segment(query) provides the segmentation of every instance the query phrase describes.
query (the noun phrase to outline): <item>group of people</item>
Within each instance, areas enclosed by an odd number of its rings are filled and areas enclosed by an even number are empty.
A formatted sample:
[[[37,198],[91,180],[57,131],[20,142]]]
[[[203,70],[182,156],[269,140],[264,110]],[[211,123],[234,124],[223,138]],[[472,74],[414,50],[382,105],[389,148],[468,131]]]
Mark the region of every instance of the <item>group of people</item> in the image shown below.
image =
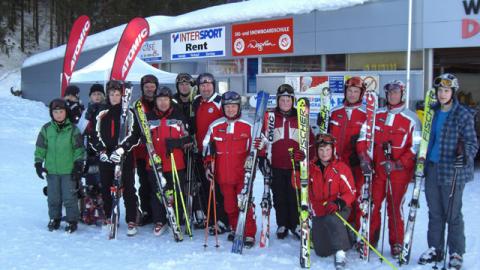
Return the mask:
[[[185,73],[177,75],[175,95],[170,88],[160,86],[155,76],[147,75],[141,78],[141,102],[150,124],[152,139],[156,154],[161,158],[163,174],[167,180],[166,189],[173,190],[175,178],[179,179],[183,197],[191,196],[191,212],[183,214],[180,222],[183,226],[188,218],[195,227],[203,230],[208,223],[210,233],[227,233],[227,239],[233,241],[238,220],[238,197],[243,187],[245,162],[252,144],[259,152],[258,169],[266,176],[270,177],[277,228],[276,237],[283,240],[290,233],[299,239],[299,162],[309,158],[309,201],[312,220],[312,241],[316,254],[323,257],[333,255],[336,266],[345,266],[346,251],[354,245],[355,241],[337,214],[346,219],[358,230],[362,213],[359,204],[365,174],[373,173],[370,239],[372,245],[377,246],[380,237],[382,204],[385,199],[388,221],[382,221],[389,229],[388,237],[391,255],[396,258],[400,255],[404,234],[404,220],[402,208],[408,185],[413,178],[421,127],[417,116],[406,108],[405,99],[407,94],[404,83],[398,80],[391,81],[384,86],[387,105],[377,110],[375,117],[373,156],[368,154],[367,143],[366,111],[363,102],[367,84],[359,77],[351,77],[344,84],[344,103],[332,110],[328,119],[328,133],[315,135],[310,128],[310,142],[308,154],[299,148],[298,125],[294,88],[288,84],[279,85],[276,94],[276,107],[265,112],[262,136],[252,139],[252,125],[242,114],[241,95],[233,91],[218,94],[214,75],[202,72],[196,79]],[[67,232],[75,231],[80,217],[77,201],[80,177],[86,176],[87,183],[100,189],[107,225],[112,209],[112,197],[110,193],[116,163],[123,159],[122,190],[126,211],[127,233],[130,237],[137,233],[137,226],[153,223],[153,233],[160,236],[167,227],[166,211],[155,195],[157,183],[152,171],[143,136],[133,111],[129,111],[126,139],[118,142],[123,86],[121,82],[111,81],[106,84],[106,99],[102,85],[96,84],[91,87],[89,104],[85,113],[78,99],[78,86],[68,86],[65,98],[53,100],[49,105],[51,121],[43,126],[37,139],[35,155],[35,168],[40,179],[46,173],[48,186],[49,230],[56,230],[60,227],[62,202],[66,209]],[[449,265],[460,269],[465,248],[464,224],[461,211],[463,190],[466,182],[473,180],[473,162],[478,148],[473,113],[457,101],[455,94],[459,87],[458,80],[453,74],[443,74],[433,80],[438,102],[433,108],[435,113],[427,152],[425,192],[429,209],[428,236],[428,250],[422,254],[419,263],[423,264],[443,260],[444,230],[448,222]],[[246,214],[245,245],[251,247],[255,245],[256,226],[253,201]],[[213,180],[216,198],[216,221],[211,214],[207,221],[209,188]],[[139,199],[134,185],[135,168],[140,182]],[[448,203],[453,184],[455,190],[453,202]]]

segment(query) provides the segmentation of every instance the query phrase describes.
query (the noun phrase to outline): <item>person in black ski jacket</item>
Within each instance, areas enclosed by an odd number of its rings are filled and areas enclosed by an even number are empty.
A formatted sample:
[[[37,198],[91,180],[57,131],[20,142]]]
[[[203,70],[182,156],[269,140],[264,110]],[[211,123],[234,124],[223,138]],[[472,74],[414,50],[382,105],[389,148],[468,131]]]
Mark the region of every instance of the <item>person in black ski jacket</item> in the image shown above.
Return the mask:
[[[125,138],[119,143],[120,126],[120,122],[122,110],[122,94],[124,87],[119,81],[109,81],[107,85],[107,92],[108,96],[107,103],[107,108],[99,112],[96,118],[95,135],[92,146],[99,154],[100,164],[99,168],[102,187],[102,196],[104,200],[104,210],[107,217],[111,217],[112,207],[112,197],[110,191],[114,178],[114,172],[115,164],[120,162],[123,156],[125,156],[122,171],[122,183],[123,191],[122,193],[126,210],[126,220],[128,224],[128,228],[127,235],[132,236],[138,232],[136,228],[137,200],[136,191],[134,185],[134,175],[133,156],[130,151],[139,143],[140,133],[140,129],[132,110],[128,110],[126,128],[127,134]]]
[[[84,106],[80,100],[79,94],[80,90],[77,85],[70,85],[66,88],[65,93],[64,100],[66,101],[67,107],[69,111],[68,116],[71,122],[76,125],[78,124],[81,118],[82,114],[85,109],[85,107]]]

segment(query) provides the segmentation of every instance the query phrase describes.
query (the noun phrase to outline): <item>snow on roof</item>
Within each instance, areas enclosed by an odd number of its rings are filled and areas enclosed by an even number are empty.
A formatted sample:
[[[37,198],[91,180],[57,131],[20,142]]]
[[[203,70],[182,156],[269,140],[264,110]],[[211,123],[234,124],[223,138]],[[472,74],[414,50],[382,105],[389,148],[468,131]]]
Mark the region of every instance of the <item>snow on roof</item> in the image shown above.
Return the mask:
[[[146,18],[149,23],[151,36],[162,33],[166,33],[186,29],[195,29],[201,27],[213,25],[258,19],[310,13],[315,10],[325,11],[334,10],[361,4],[371,0],[297,0],[293,1],[289,0],[250,0],[250,1],[225,4],[206,8],[176,16],[154,16]],[[97,33],[88,37],[84,45],[83,51],[90,50],[117,43],[126,25],[125,24]],[[63,45],[56,48],[40,53],[33,55],[25,60],[22,67],[27,67],[59,58],[63,58],[66,46]]]

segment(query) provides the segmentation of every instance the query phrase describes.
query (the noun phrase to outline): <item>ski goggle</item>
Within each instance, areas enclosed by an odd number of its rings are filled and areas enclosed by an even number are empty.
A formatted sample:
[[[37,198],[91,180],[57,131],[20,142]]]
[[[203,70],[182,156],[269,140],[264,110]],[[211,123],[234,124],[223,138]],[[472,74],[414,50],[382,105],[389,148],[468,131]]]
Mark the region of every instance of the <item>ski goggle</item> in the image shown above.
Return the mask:
[[[222,103],[223,105],[230,104],[240,104],[241,100],[241,96],[237,93],[233,91],[227,91],[229,92],[225,92],[222,96]]]
[[[193,81],[193,79],[190,75],[186,74],[180,74],[177,76],[176,83],[190,83],[190,85]]]
[[[152,83],[157,84],[158,82],[157,78],[152,75],[147,75],[143,77],[141,83],[143,84],[148,83]]]
[[[443,87],[447,87],[451,88],[454,87],[458,87],[458,84],[457,79],[452,76],[454,78],[449,78],[449,76],[445,76],[448,78],[442,77],[438,77],[434,80],[433,85],[436,89],[437,88],[441,86]]]
[[[209,77],[202,77],[199,81],[200,86],[201,84],[212,83],[213,85],[214,81],[213,78]]]
[[[284,84],[280,86],[277,91],[277,96],[294,96],[294,88],[287,84]]]
[[[345,86],[347,88],[352,86],[355,87],[361,88],[365,88],[365,85],[363,81],[360,77],[352,77],[346,81]]]
[[[318,134],[315,141],[317,145],[323,145],[328,144],[333,145],[335,143],[335,139],[332,135],[328,134]]]
[[[384,86],[384,90],[388,92],[390,91],[397,90],[402,90],[403,92],[404,86],[402,83],[398,82],[390,82],[392,83],[388,83]]]

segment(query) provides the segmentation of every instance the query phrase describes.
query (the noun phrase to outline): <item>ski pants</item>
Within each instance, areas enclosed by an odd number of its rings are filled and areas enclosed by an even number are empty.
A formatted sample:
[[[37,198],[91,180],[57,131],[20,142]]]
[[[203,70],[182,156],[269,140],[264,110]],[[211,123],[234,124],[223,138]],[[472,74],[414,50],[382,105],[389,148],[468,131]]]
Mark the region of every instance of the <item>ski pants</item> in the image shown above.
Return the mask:
[[[148,178],[148,172],[146,168],[146,160],[138,158],[136,161],[136,172],[138,176],[140,186],[138,193],[140,201],[140,208],[144,215],[151,215],[152,213],[151,203],[152,189],[151,183]]]
[[[224,209],[228,217],[229,224],[233,230],[236,230],[237,225],[239,216],[239,210],[237,196],[241,191],[243,187],[243,183],[238,183],[234,184],[220,184],[219,186],[224,198]],[[253,203],[248,206],[247,216],[246,214],[245,232],[244,237],[251,237],[255,238],[256,230],[256,226],[254,212],[254,207]]]
[[[271,187],[273,198],[273,205],[275,209],[277,226],[279,227],[284,226],[288,229],[294,230],[299,223],[299,216],[297,204],[296,190],[292,185],[291,179],[292,177],[292,170],[288,169],[282,169],[272,168],[272,180]]]
[[[66,220],[69,222],[77,222],[79,218],[80,212],[79,214],[77,191],[77,184],[74,180],[73,182],[70,174],[62,175],[47,174],[47,180],[48,196],[47,198],[49,215],[50,219],[62,219],[62,202],[65,207],[66,211]]]
[[[463,255],[465,252],[465,243],[464,224],[462,212],[462,200],[465,184],[456,184],[452,199],[450,213],[448,213],[448,206],[452,189],[452,185],[441,185],[437,184],[437,164],[428,161],[426,171],[425,191],[427,203],[429,210],[429,217],[427,239],[429,247],[434,247],[443,253],[443,249],[445,241],[445,232],[447,222],[448,224],[448,244],[449,254],[456,253]]]
[[[163,175],[167,181],[165,187],[164,185],[163,190],[172,195],[167,195],[167,200],[171,200],[174,209],[178,208],[178,212],[180,220],[179,224],[184,224],[184,211],[182,203],[180,197],[180,192],[177,185],[177,203],[175,203],[175,198],[173,194],[174,187],[173,186],[173,176],[172,172],[164,172]],[[156,188],[151,190],[151,204],[153,221],[154,223],[161,222],[162,224],[166,224],[167,220],[165,207],[156,195]],[[150,184],[152,187],[157,187],[157,182],[152,170],[149,173]],[[182,186],[185,180],[185,170],[179,170],[178,173],[180,184]],[[185,190],[182,190],[182,195],[186,206]]]
[[[334,214],[330,214],[323,216],[316,216],[312,217],[312,239],[314,246],[315,253],[319,256],[324,257],[335,254],[338,250],[342,250],[346,251],[352,247],[347,229],[341,220]],[[338,212],[343,218],[347,218],[351,212],[349,207],[345,207],[343,210]]]
[[[392,248],[394,244],[403,244],[404,232],[404,222],[402,214],[402,206],[404,201],[404,197],[408,187],[408,183],[399,183],[390,181],[392,188],[388,187],[388,192],[386,193],[387,178],[378,177],[374,177],[372,188],[372,200],[373,204],[371,217],[370,234],[371,243],[375,246],[378,242],[380,235],[382,220],[383,202],[386,196],[386,199],[388,221],[389,243]],[[383,223],[385,227],[386,222],[384,219]]]
[[[126,211],[126,222],[136,222],[137,212],[137,204],[138,200],[136,194],[136,190],[134,184],[134,175],[133,160],[130,153],[128,155],[124,162],[122,170],[122,175],[121,179],[123,188],[122,193],[123,198]],[[100,162],[100,175],[102,186],[101,190],[102,192],[102,197],[104,201],[104,211],[107,219],[111,217],[112,209],[112,196],[110,190],[113,184],[114,176],[115,165],[112,163]]]
[[[359,206],[359,199],[361,196],[362,191],[362,187],[364,183],[364,178],[361,170],[358,166],[352,168],[352,172],[354,177],[356,192],[357,190],[357,195],[356,199],[352,203],[352,210],[348,218],[349,223],[358,231],[360,227],[360,220],[362,213]]]

